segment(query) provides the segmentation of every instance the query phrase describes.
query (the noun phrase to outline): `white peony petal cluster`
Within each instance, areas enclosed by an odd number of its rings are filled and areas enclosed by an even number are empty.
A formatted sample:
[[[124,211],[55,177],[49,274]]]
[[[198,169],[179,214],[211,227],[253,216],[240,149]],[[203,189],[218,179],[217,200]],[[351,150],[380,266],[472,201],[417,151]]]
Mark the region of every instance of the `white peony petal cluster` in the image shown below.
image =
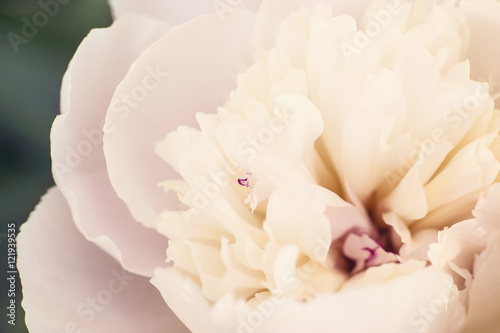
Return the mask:
[[[80,46],[62,82],[61,115],[56,118],[51,135],[54,178],[58,187],[50,190],[25,225],[17,241],[27,323],[31,332],[188,332],[247,333],[288,332],[499,332],[500,326],[500,115],[498,94],[500,47],[496,43],[500,28],[500,3],[494,0],[460,1],[411,0],[338,1],[334,0],[186,1],[177,4],[150,0],[143,3],[111,0],[116,20],[111,28],[93,31]]]

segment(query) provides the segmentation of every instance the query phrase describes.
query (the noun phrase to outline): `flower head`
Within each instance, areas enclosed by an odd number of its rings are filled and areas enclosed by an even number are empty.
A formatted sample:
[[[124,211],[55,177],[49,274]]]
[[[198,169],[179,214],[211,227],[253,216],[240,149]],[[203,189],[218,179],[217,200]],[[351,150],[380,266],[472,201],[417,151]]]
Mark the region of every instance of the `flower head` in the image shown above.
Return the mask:
[[[141,222],[148,232],[169,243],[155,242],[155,249],[166,250],[168,267],[146,254],[147,263],[138,263],[138,254],[126,246],[122,232],[110,227],[110,239],[94,238],[97,243],[129,269],[148,276],[172,310],[192,332],[412,331],[453,332],[498,329],[498,305],[493,304],[483,313],[479,310],[489,289],[499,295],[491,263],[498,259],[500,181],[500,119],[492,86],[480,78],[487,73],[478,53],[478,30],[476,22],[481,7],[500,17],[500,5],[490,0],[479,1],[477,6],[467,1],[372,1],[369,6],[328,1],[294,2],[263,0],[258,15],[234,8],[222,21],[218,14],[199,17],[175,29],[144,50],[115,90],[104,123],[104,142],[99,154],[102,169],[107,191],[120,197],[128,207],[127,218]],[[65,175],[63,169],[55,169],[55,176],[84,232],[91,234],[85,213],[100,205],[81,192],[82,175]],[[198,60],[198,51],[211,48],[210,67]],[[68,113],[55,121],[54,133],[65,130],[62,121],[75,113]],[[198,41],[188,47],[184,37],[195,35]],[[54,150],[55,163],[61,160],[60,148]],[[212,93],[192,96],[191,89]],[[99,211],[99,218],[111,213],[108,208]],[[233,28],[241,32],[238,38],[229,32]],[[93,181],[95,173],[82,173]],[[195,118],[180,119],[196,113]]]

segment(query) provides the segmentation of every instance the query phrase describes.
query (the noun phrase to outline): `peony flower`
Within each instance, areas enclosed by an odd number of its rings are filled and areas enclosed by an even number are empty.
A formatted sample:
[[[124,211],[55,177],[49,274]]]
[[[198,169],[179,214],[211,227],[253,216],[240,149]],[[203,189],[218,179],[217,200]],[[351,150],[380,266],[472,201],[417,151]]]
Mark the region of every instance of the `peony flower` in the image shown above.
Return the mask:
[[[54,178],[57,186],[49,190],[22,229],[18,239],[19,257],[27,325],[31,332],[395,332],[496,332],[500,330],[500,209],[500,138],[499,96],[495,90],[500,79],[496,38],[499,32],[500,4],[494,0],[462,1],[401,0],[349,1],[232,1],[135,2],[111,1],[116,20],[110,28],[92,31],[79,48],[62,82],[61,114],[55,119],[51,135]]]

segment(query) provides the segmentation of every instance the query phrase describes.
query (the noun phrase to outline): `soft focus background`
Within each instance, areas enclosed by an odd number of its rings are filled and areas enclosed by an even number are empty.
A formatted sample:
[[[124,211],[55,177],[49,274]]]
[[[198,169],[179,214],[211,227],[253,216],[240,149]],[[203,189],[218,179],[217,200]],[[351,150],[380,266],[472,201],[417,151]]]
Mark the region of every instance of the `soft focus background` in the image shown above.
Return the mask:
[[[50,168],[50,148],[49,135],[52,122],[59,111],[59,92],[62,78],[69,62],[81,41],[93,27],[108,27],[112,22],[107,0],[58,0],[67,4],[60,4],[55,0],[0,0],[0,277],[0,332],[10,333],[27,332],[24,323],[24,313],[21,307],[21,290],[19,280],[16,289],[17,299],[16,326],[7,324],[8,287],[7,280],[7,224],[15,222],[17,230],[38,202],[40,197],[53,183]],[[38,31],[32,34],[23,36],[23,27],[26,21],[33,23],[34,18],[39,24]],[[45,11],[41,6],[46,3],[57,3],[59,8],[48,15],[45,23],[43,19]],[[9,32],[15,34],[27,42],[19,45],[17,52],[9,40]]]

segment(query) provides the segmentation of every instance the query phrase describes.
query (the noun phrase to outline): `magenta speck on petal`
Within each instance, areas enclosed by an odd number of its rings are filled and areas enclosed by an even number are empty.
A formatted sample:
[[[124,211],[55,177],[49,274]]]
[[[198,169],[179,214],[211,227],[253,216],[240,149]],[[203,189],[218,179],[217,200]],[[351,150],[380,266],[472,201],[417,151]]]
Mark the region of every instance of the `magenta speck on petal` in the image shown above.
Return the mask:
[[[251,188],[250,181],[249,182],[249,177],[245,178],[239,178],[238,181],[239,185],[244,186],[250,188]],[[251,173],[247,173],[247,175],[251,176]]]

